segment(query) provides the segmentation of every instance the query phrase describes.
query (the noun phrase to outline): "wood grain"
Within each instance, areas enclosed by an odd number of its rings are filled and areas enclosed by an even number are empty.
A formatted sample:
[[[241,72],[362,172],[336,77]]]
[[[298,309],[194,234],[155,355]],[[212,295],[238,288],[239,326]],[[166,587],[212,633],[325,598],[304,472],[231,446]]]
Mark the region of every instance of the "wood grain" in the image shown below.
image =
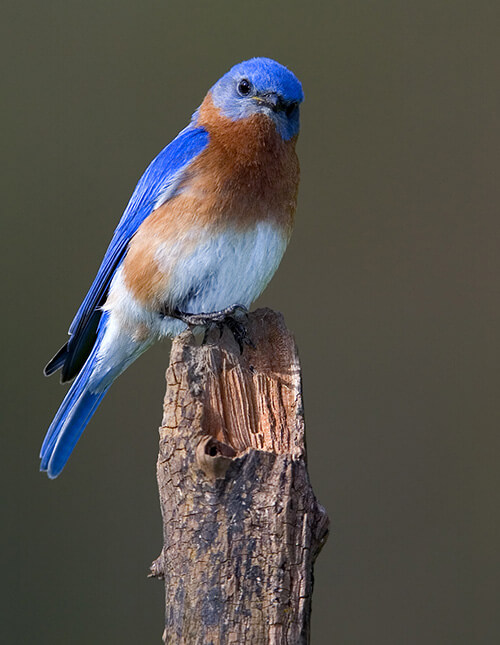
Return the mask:
[[[164,528],[164,548],[152,567],[152,575],[165,579],[166,605],[164,643],[197,645],[308,643],[313,579],[313,563],[328,535],[328,517],[313,495],[306,466],[300,366],[295,343],[281,315],[264,308],[249,315],[249,332],[257,349],[246,348],[242,356],[229,333],[211,335],[208,345],[199,346],[189,331],[174,340],[168,372],[157,471]]]

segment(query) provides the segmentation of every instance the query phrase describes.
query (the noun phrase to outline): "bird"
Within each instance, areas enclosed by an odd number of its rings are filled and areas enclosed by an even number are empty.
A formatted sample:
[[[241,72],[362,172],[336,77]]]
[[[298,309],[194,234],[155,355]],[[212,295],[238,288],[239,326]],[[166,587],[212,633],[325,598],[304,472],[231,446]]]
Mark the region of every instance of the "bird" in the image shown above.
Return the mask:
[[[136,186],[113,235],[96,276],[69,328],[69,339],[43,369],[46,377],[61,369],[61,382],[73,381],[49,427],[40,452],[40,469],[53,479],[61,473],[81,435],[112,383],[125,369],[157,340],[172,338],[188,328],[208,328],[213,324],[229,326],[243,351],[243,346],[250,343],[240,316],[264,290],[279,265],[291,235],[296,207],[300,172],[296,148],[300,124],[300,105],[304,98],[301,82],[289,69],[271,58],[257,57],[236,64],[211,87],[187,126],[149,164]]]

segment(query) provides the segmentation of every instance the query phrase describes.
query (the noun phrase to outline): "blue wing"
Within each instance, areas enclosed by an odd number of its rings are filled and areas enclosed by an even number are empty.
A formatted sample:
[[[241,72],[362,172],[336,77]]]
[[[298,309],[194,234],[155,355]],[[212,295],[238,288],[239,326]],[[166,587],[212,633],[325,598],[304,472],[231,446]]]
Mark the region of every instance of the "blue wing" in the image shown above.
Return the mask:
[[[105,302],[112,278],[127,252],[128,244],[140,225],[159,203],[163,203],[173,196],[182,178],[184,169],[207,147],[209,135],[206,130],[191,123],[152,161],[139,181],[116,229],[93,284],[81,305],[69,329],[70,339],[51,360],[45,367],[44,374],[49,375],[62,368],[62,382],[69,381],[78,374],[90,353],[95,342],[97,329],[102,312],[100,308]]]

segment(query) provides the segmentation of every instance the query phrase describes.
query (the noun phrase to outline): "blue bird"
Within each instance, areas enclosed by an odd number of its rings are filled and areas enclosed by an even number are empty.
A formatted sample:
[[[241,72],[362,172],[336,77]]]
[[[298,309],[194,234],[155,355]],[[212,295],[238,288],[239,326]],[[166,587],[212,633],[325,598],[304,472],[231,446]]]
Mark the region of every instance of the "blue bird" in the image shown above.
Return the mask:
[[[292,232],[300,172],[295,147],[299,129],[299,106],[303,99],[302,85],[290,70],[269,58],[255,58],[236,65],[212,87],[184,130],[153,160],[140,179],[116,229],[97,274],[70,327],[68,341],[44,368],[47,376],[60,369],[62,382],[74,380],[49,428],[41,449],[41,468],[52,479],[60,474],[89,420],[114,380],[142,353],[158,339],[175,336],[188,327],[225,323],[232,329],[240,343],[247,341],[233,316],[239,308],[247,308],[261,294],[278,267]]]

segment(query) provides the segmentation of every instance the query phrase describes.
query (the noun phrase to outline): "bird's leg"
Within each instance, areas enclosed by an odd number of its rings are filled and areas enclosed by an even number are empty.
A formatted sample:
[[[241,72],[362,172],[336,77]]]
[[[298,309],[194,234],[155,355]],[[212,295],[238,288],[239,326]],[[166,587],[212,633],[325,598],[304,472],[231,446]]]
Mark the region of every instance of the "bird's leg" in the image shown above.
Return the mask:
[[[227,318],[232,316],[239,311],[246,313],[249,311],[243,305],[235,304],[231,306],[215,312],[204,313],[191,313],[183,312],[176,308],[172,313],[169,313],[169,315],[184,322],[191,327],[201,326],[205,326],[211,323],[221,323],[225,324]]]
[[[236,342],[240,348],[240,352],[243,352],[244,345],[255,347],[248,334],[247,327],[245,323],[235,317],[235,314],[242,313],[248,313],[247,308],[239,304],[235,304],[231,306],[216,312],[194,314],[181,311],[177,309],[172,312],[169,315],[182,321],[191,327],[203,326],[206,327],[203,343],[206,342],[209,329],[214,323],[219,329],[222,337],[223,327],[227,326],[232,333]]]

